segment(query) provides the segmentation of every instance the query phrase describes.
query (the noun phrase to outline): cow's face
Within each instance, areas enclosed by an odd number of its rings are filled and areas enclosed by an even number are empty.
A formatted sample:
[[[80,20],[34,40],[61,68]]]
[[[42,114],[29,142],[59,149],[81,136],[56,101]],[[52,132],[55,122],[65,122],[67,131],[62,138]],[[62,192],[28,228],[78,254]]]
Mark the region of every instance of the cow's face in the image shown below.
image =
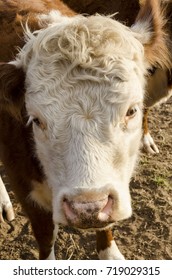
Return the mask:
[[[56,65],[47,79],[45,88],[36,93],[29,91],[33,84],[33,76],[28,75],[27,80],[27,85],[28,91],[26,95],[26,101],[27,111],[33,123],[33,132],[38,156],[46,174],[48,183],[52,189],[54,221],[65,223],[68,219],[68,222],[81,227],[97,227],[106,225],[107,223],[126,218],[131,215],[131,206],[129,190],[129,182],[137,157],[141,134],[141,129],[142,115],[141,110],[143,93],[138,76],[134,69],[134,62],[131,67],[130,71],[126,72],[126,80],[122,80],[116,76],[110,78],[101,76],[96,80],[97,73],[89,70],[84,70],[79,67],[70,68],[70,66]],[[36,79],[37,86],[40,90],[45,80],[36,78],[39,66],[32,70]]]
[[[53,204],[53,216],[55,222],[68,223],[83,228],[103,227],[115,221],[129,217],[131,213],[131,206],[129,190],[129,183],[137,157],[141,134],[141,127],[142,115],[141,111],[143,96],[143,79],[140,67],[143,57],[142,46],[130,33],[125,27],[119,39],[116,26],[122,26],[112,20],[97,16],[89,20],[82,17],[73,24],[69,24],[60,32],[53,26],[38,34],[32,47],[32,55],[26,70],[26,94],[25,99],[27,112],[33,124],[33,135],[36,145],[37,154],[46,174],[48,184],[52,190]]]
[[[129,183],[137,158],[141,134],[142,112],[142,103],[143,99],[145,66],[143,46],[138,40],[140,36],[124,26],[110,18],[98,16],[86,18],[79,16],[68,19],[54,13],[52,18],[56,18],[56,22],[46,28],[34,34],[28,34],[29,40],[19,54],[18,59],[14,63],[18,68],[22,67],[26,75],[25,86],[26,90],[25,97],[25,104],[30,123],[33,127],[33,135],[37,155],[43,167],[52,196],[53,219],[55,223],[67,224],[81,228],[104,228],[119,220],[129,217],[131,213],[131,204],[129,190]],[[146,32],[145,42],[147,37],[151,40],[156,36],[150,37]]]

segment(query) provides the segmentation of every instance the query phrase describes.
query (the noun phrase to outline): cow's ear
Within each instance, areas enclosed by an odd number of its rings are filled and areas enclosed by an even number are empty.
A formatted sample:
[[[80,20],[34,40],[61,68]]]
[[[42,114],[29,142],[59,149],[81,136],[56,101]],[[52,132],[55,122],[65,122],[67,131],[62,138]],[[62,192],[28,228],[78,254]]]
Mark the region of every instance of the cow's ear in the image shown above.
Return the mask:
[[[154,66],[169,67],[170,63],[169,55],[168,51],[167,42],[168,38],[165,32],[165,27],[166,21],[164,17],[164,12],[162,8],[159,0],[142,0],[142,5],[135,22],[132,27],[131,27],[133,31],[137,33],[137,37],[141,42],[144,46],[146,61],[149,69],[152,65]]]
[[[22,109],[24,105],[24,91],[25,75],[22,69],[23,68],[18,68],[14,65],[9,63],[1,63],[0,66],[0,110],[8,111],[11,115],[17,119],[21,119],[21,115]]]

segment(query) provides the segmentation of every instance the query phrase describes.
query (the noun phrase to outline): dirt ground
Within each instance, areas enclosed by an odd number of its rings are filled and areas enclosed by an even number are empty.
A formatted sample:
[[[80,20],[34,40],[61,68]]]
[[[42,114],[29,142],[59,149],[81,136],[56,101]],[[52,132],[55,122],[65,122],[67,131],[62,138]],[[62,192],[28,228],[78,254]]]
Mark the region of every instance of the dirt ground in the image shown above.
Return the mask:
[[[165,260],[172,259],[172,145],[172,97],[168,102],[152,109],[149,120],[152,134],[159,148],[160,153],[156,155],[148,155],[141,152],[139,165],[130,184],[133,208],[133,214],[131,218],[117,223],[113,231],[115,240],[126,259]],[[8,190],[13,204],[16,217],[11,223],[4,223],[0,225],[0,259],[34,259],[38,258],[38,254],[37,245],[32,234],[30,225],[21,208],[17,202],[6,177],[2,165],[1,168],[1,173]],[[56,259],[98,259],[96,251],[96,244],[95,233],[78,232],[67,228],[60,228],[55,247],[56,255]]]

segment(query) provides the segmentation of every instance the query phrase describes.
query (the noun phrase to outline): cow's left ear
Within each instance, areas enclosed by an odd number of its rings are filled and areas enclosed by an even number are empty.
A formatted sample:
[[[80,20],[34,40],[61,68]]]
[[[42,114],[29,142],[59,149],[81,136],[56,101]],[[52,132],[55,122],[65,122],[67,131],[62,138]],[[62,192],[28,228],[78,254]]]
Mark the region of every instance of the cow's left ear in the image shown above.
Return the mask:
[[[25,74],[22,68],[18,68],[14,65],[9,63],[0,63],[0,110],[6,111],[15,118],[19,120],[20,118],[21,120],[22,109],[24,105],[24,92]]]
[[[135,22],[131,28],[135,32],[137,33],[137,39],[139,39],[144,46],[146,62],[147,62],[147,68],[151,68],[151,66],[164,67],[169,67],[170,63],[167,44],[168,39],[165,31],[165,27],[166,21],[163,14],[164,14],[163,9],[161,6],[160,0],[142,0],[142,5]]]

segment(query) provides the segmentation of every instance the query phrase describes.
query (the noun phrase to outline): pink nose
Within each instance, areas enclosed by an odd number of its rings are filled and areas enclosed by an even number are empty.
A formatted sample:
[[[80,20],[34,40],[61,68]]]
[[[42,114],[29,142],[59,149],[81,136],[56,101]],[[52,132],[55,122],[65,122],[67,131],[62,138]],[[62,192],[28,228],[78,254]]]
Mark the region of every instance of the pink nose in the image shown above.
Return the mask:
[[[105,196],[98,200],[81,201],[81,199],[77,199],[70,200],[66,198],[64,198],[63,203],[63,210],[66,218],[69,224],[75,227],[82,228],[102,228],[113,222],[110,219],[112,211],[113,203],[114,202],[112,197],[110,196]]]

